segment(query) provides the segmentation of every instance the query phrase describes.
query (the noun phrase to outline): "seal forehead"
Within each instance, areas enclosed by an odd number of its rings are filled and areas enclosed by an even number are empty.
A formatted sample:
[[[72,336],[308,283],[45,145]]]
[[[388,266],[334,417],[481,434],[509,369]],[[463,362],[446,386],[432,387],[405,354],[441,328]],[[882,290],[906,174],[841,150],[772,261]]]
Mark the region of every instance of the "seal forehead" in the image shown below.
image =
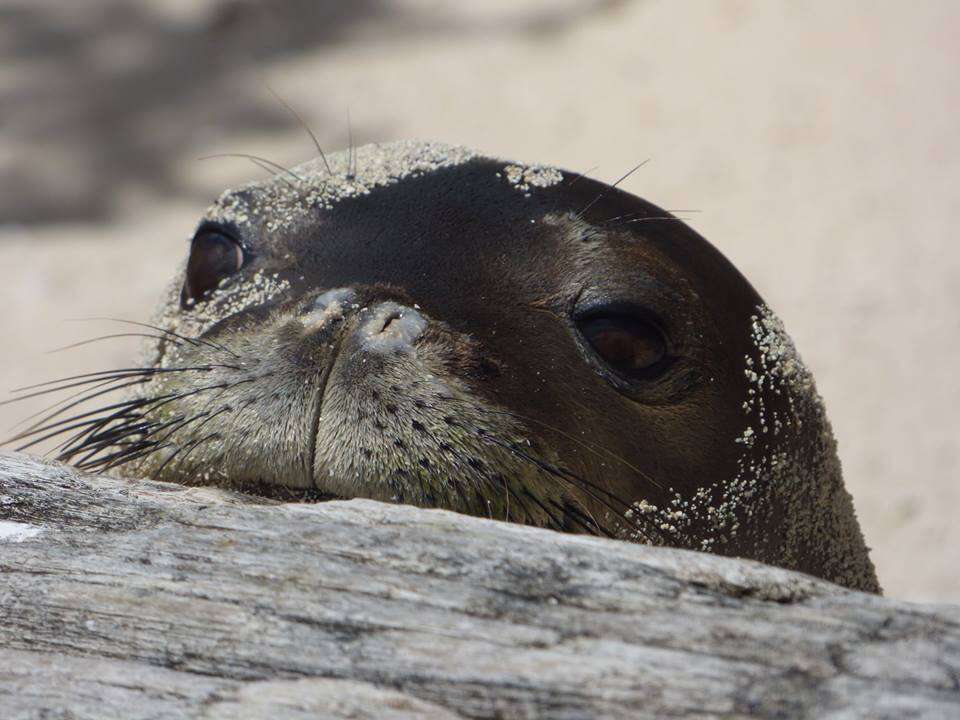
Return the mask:
[[[331,209],[342,200],[369,194],[375,189],[388,186],[446,168],[460,166],[484,156],[469,148],[432,142],[399,141],[387,143],[372,144],[315,158],[263,181],[247,183],[237,188],[225,191],[207,211],[204,220],[215,222],[226,222],[241,226],[262,222],[264,230],[273,231],[289,228],[308,210]],[[556,168],[536,164],[526,165],[504,160],[503,170],[498,175],[518,190],[528,194],[533,187],[548,187],[563,180],[563,173]]]
[[[209,221],[230,222],[240,225],[250,225],[258,216],[263,219],[267,230],[277,230],[291,224],[308,209],[329,209],[343,199],[369,194],[374,188],[386,186],[444,168],[463,164],[476,157],[476,153],[464,147],[429,142],[401,141],[390,143],[368,145],[315,158],[263,181],[251,182],[224,192],[208,210],[204,218]]]

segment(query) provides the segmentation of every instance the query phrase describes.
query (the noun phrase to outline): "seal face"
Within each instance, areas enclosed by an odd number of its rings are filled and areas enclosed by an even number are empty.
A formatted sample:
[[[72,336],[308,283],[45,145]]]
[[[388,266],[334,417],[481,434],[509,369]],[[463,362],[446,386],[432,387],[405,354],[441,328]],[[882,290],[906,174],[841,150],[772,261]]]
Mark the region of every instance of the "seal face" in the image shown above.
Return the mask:
[[[67,444],[63,457],[94,468],[125,466],[157,479],[252,489],[292,497],[361,497],[435,507],[560,529],[750,557],[870,591],[880,590],[841,475],[831,431],[814,384],[779,321],[732,265],[701,236],[660,208],[613,187],[551,168],[502,162],[457,147],[409,142],[361,147],[225,193],[208,210],[191,241],[189,257],[161,306],[145,369],[133,377],[137,395]]]

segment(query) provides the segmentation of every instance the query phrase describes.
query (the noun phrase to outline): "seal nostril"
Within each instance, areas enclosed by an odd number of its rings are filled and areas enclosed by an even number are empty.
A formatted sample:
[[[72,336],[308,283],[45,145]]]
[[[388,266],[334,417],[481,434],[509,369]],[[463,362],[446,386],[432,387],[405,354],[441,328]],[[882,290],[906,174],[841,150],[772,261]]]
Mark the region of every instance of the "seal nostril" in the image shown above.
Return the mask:
[[[356,300],[356,291],[351,288],[335,288],[324,292],[314,299],[312,310],[321,312],[336,304],[343,305],[350,305]]]
[[[380,331],[381,333],[388,332],[394,322],[403,318],[402,313],[396,312],[386,318],[383,326]]]
[[[385,302],[371,309],[359,331],[361,341],[367,349],[381,352],[409,348],[421,336],[428,326],[428,319],[415,309],[392,302]]]
[[[351,288],[336,288],[327,291],[316,297],[305,310],[301,318],[304,325],[307,329],[316,329],[343,318],[348,311],[357,309],[356,301],[356,292]]]

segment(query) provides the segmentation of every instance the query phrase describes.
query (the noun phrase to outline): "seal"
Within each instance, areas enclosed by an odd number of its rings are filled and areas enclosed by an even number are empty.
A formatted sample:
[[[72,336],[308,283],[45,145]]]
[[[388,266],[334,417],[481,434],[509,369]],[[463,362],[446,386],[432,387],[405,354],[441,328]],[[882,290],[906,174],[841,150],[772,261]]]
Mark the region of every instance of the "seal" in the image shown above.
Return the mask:
[[[187,261],[171,285],[151,326],[144,366],[82,378],[92,396],[130,386],[134,396],[64,420],[45,419],[30,434],[69,433],[59,457],[88,469],[121,469],[161,480],[225,486],[290,498],[364,498],[434,507],[557,529],[746,557],[820,576],[851,588],[880,592],[842,475],[831,430],[816,387],[779,320],[725,256],[672,214],[612,186],[554,168],[500,161],[460,147],[400,141],[317,159],[221,195],[192,234]]]

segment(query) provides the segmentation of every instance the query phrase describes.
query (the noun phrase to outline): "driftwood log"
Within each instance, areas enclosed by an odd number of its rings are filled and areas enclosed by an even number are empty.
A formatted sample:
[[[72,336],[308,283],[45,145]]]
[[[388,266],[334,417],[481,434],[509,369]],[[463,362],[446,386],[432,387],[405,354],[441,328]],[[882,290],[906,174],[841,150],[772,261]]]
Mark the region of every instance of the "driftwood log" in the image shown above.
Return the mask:
[[[278,505],[222,491],[91,476],[21,455],[0,455],[0,718],[17,718],[708,718],[960,718],[960,608],[916,605],[849,591],[809,577],[747,561],[557,533],[443,512],[362,501]]]

